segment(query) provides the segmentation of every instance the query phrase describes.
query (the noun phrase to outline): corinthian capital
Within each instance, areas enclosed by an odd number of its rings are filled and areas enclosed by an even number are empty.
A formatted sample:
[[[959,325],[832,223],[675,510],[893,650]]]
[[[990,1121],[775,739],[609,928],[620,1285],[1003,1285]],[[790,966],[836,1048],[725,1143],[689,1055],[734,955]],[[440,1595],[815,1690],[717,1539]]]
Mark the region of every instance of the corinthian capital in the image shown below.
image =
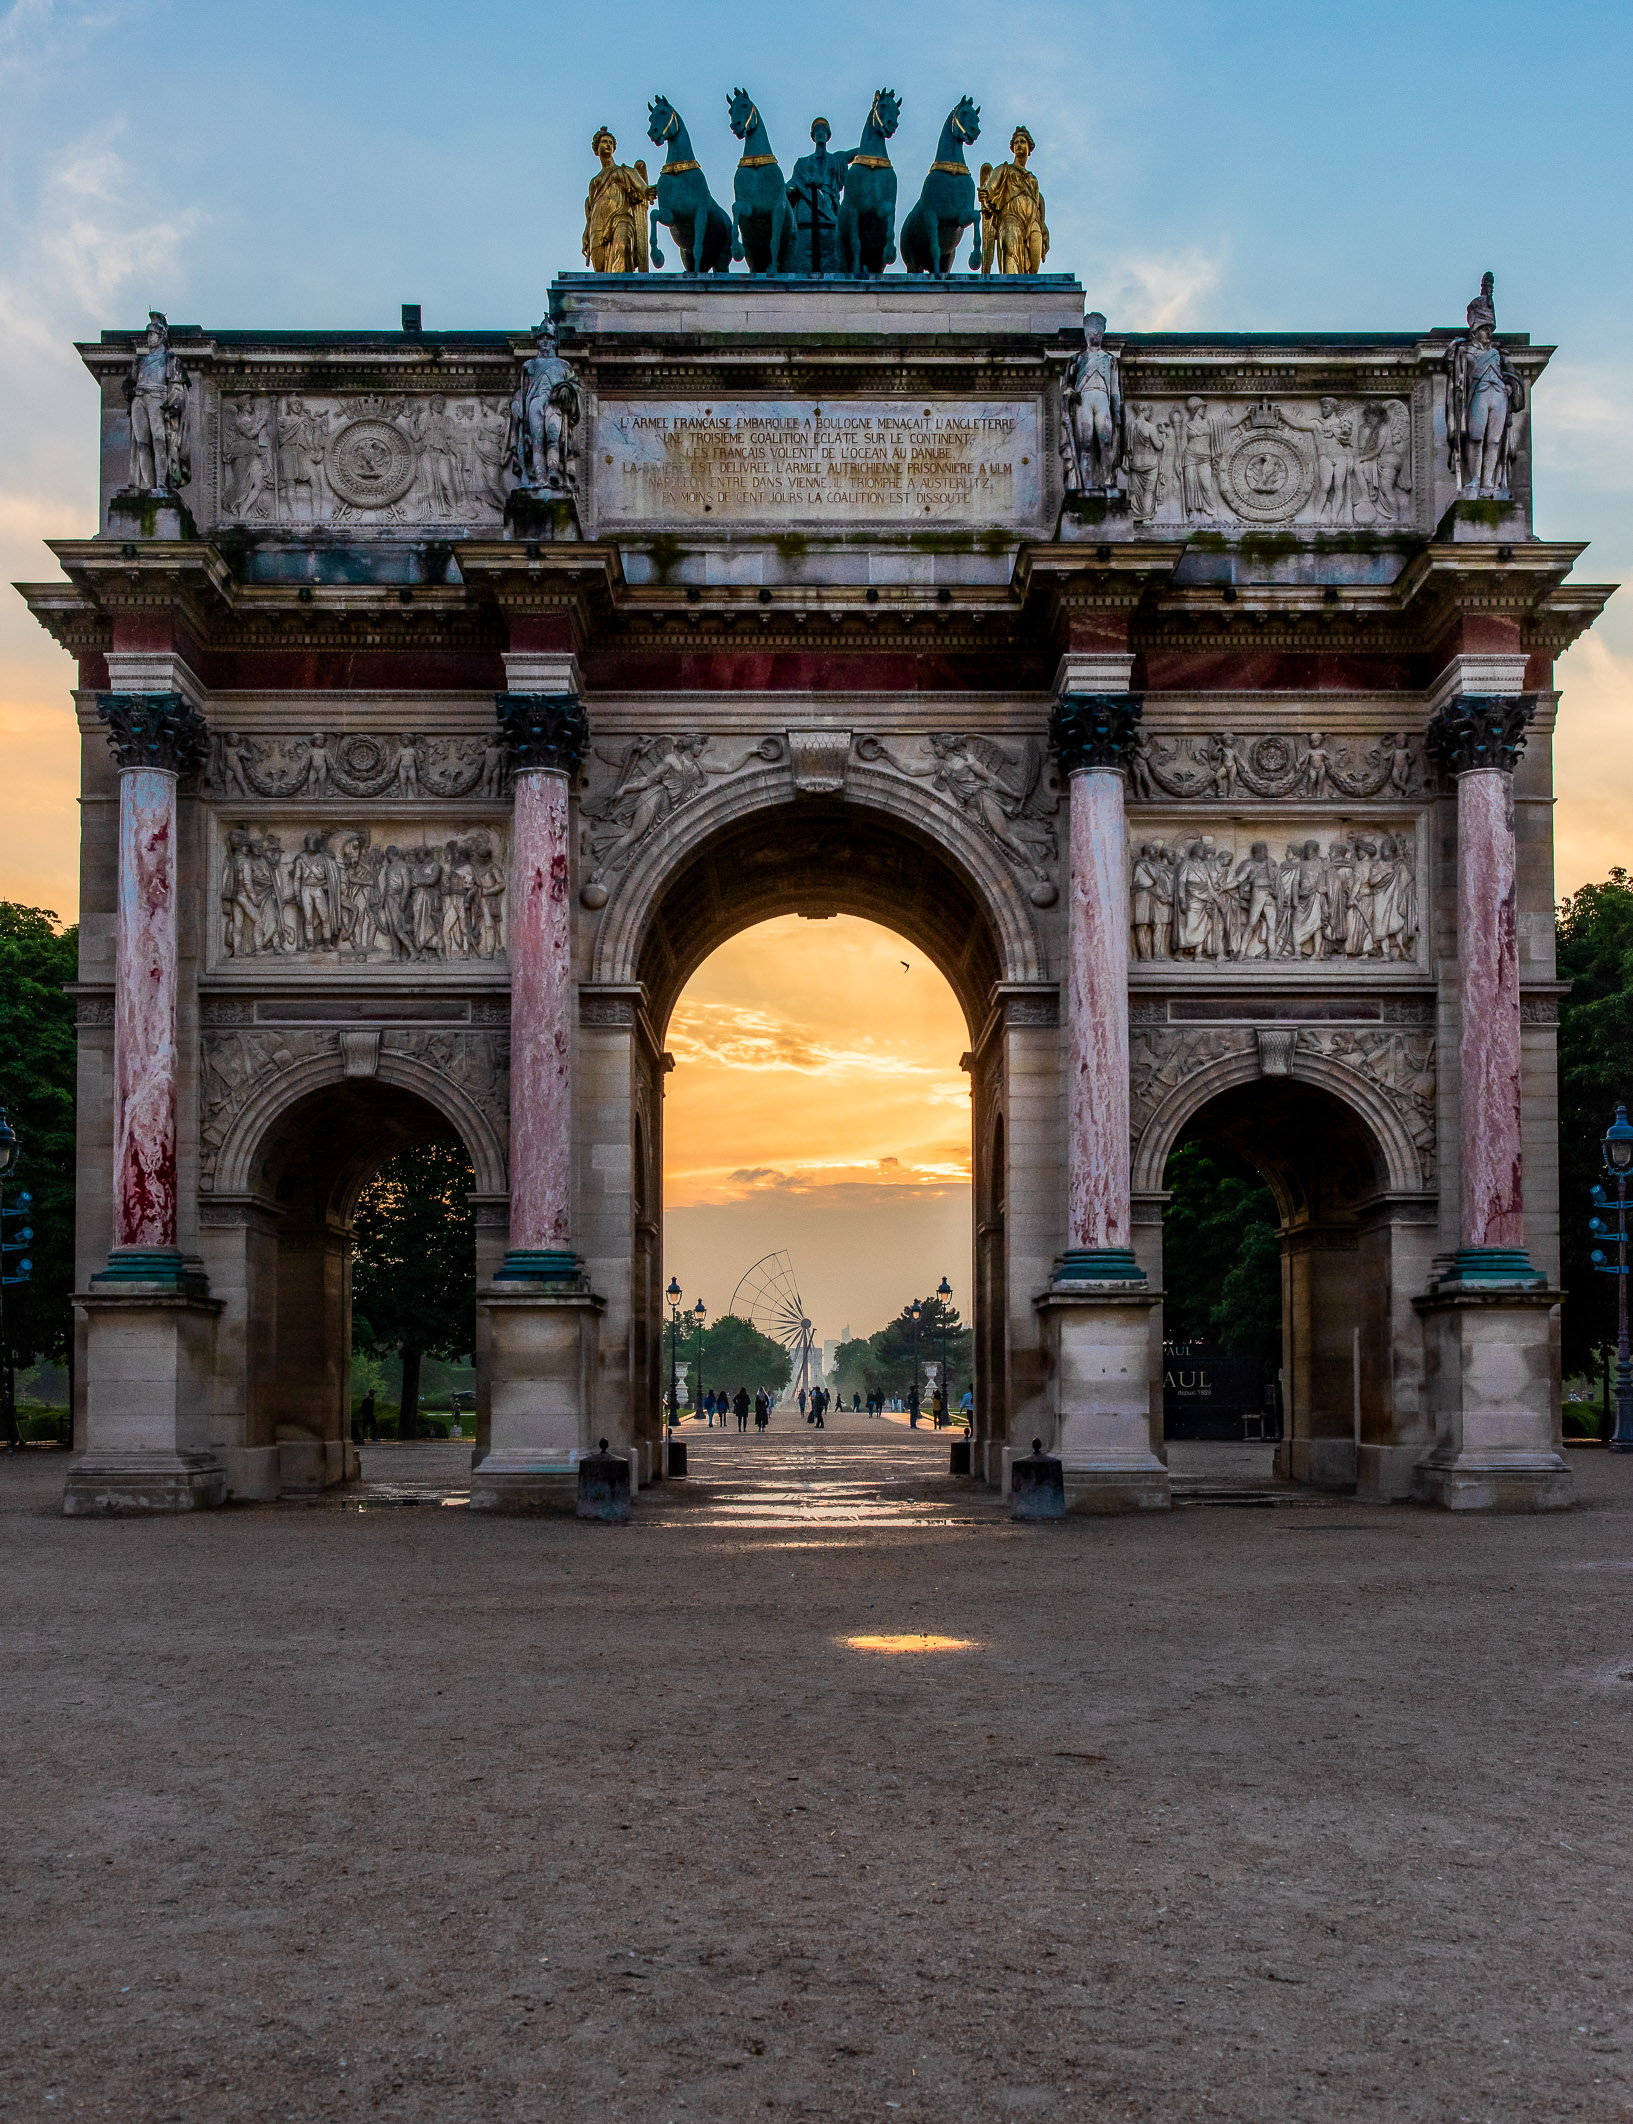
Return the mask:
[[[1126,770],[1137,741],[1137,727],[1143,714],[1143,702],[1129,694],[1063,694],[1050,714],[1049,741],[1064,774],[1090,768]]]
[[[145,768],[175,773],[185,781],[201,771],[208,753],[209,733],[205,720],[179,692],[119,693],[98,693],[97,710],[104,723],[110,747],[121,769]]]
[[[581,700],[574,694],[502,692],[494,697],[499,728],[516,772],[547,771],[576,777],[588,739],[587,717]]]
[[[1537,712],[1536,694],[1516,695],[1466,695],[1447,703],[1427,724],[1424,742],[1427,761],[1447,780],[1477,768],[1498,768],[1512,773],[1525,746],[1525,731]]]

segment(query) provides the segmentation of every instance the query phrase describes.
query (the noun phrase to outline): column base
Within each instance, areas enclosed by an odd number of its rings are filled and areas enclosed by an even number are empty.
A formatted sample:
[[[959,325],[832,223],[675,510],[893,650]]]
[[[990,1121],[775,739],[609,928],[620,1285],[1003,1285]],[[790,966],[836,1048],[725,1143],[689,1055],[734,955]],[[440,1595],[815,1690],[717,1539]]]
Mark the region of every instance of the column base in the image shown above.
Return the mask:
[[[1563,1295],[1542,1285],[1479,1285],[1460,1281],[1455,1272],[1413,1303],[1425,1325],[1426,1404],[1436,1440],[1413,1470],[1413,1495],[1421,1502],[1452,1510],[1543,1511],[1569,1508],[1574,1501],[1574,1477],[1555,1441],[1553,1395],[1556,1310]]]
[[[554,1459],[520,1453],[491,1452],[472,1472],[470,1510],[512,1515],[575,1514],[578,1491],[578,1463],[585,1455],[576,1450],[570,1456]]]
[[[584,1285],[579,1258],[569,1252],[513,1251],[491,1287],[476,1301],[488,1319],[490,1366],[490,1449],[472,1471],[471,1510],[515,1514],[575,1512],[579,1461],[596,1446],[591,1407],[603,1300]],[[550,1271],[529,1279],[524,1270],[536,1264]],[[613,1451],[626,1451],[628,1439],[614,1439]]]
[[[143,1514],[172,1514],[216,1507],[225,1503],[228,1487],[226,1470],[211,1451],[139,1450],[88,1452],[69,1465],[61,1508],[63,1516],[113,1516]]]
[[[1446,1271],[1436,1278],[1434,1289],[1443,1292],[1546,1288],[1546,1275],[1536,1268],[1524,1248],[1459,1248]]]
[[[1094,1514],[1169,1508],[1171,1502],[1169,1472],[1152,1445],[1149,1317],[1162,1296],[1148,1288],[1142,1272],[1125,1272],[1133,1257],[1121,1249],[1067,1254],[1049,1290],[1033,1301],[1042,1316],[1051,1361],[1055,1426],[1054,1450],[1062,1464],[1068,1514]],[[1093,1276],[1070,1273],[1082,1261],[1091,1266]]]
[[[1056,1263],[1053,1280],[1055,1286],[1091,1283],[1133,1284],[1145,1286],[1147,1278],[1131,1250],[1123,1248],[1083,1248],[1066,1250]]]

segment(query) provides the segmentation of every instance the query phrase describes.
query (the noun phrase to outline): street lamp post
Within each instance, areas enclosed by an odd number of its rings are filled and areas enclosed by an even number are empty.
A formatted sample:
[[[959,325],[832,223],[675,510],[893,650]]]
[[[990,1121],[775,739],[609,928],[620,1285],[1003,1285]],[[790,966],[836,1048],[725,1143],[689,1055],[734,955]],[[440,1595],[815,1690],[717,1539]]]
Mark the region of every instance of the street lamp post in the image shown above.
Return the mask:
[[[665,1294],[670,1307],[670,1375],[668,1401],[668,1428],[674,1429],[678,1414],[677,1348],[679,1328],[679,1309],[682,1292],[677,1280],[673,1276]]]
[[[700,1297],[693,1309],[697,1342],[696,1367],[696,1381],[694,1391],[694,1409],[701,1408],[703,1404],[703,1336],[707,1310],[704,1302]]]
[[[3,1369],[3,1419],[8,1456],[15,1452],[19,1439],[15,1397],[15,1377],[4,1319],[3,1287],[28,1282],[33,1264],[26,1256],[17,1263],[17,1274],[4,1275],[3,1255],[20,1251],[33,1239],[32,1229],[25,1223],[19,1230],[16,1240],[4,1240],[4,1219],[25,1216],[32,1199],[25,1191],[15,1208],[7,1209],[3,1207],[3,1185],[5,1177],[14,1169],[20,1150],[20,1140],[7,1119],[5,1110],[0,1107],[0,1365]]]
[[[917,1427],[919,1410],[920,1380],[921,1301],[914,1300],[910,1309],[914,1330],[914,1365],[912,1393],[910,1407],[910,1427]]]
[[[943,1275],[935,1294],[941,1304],[941,1377],[939,1383],[943,1401],[943,1409],[950,1427],[952,1418],[948,1361],[948,1315],[952,1289],[947,1278]]]
[[[1592,1198],[1596,1205],[1616,1209],[1616,1228],[1612,1231],[1599,1216],[1590,1219],[1590,1230],[1596,1235],[1616,1242],[1616,1263],[1608,1263],[1603,1248],[1595,1248],[1590,1257],[1596,1270],[1618,1276],[1618,1350],[1615,1393],[1616,1419],[1610,1450],[1633,1453],[1633,1362],[1630,1357],[1628,1283],[1628,1183],[1633,1174],[1633,1126],[1629,1126],[1625,1104],[1618,1104],[1615,1119],[1604,1135],[1601,1147],[1606,1172],[1617,1188],[1613,1205],[1602,1186],[1593,1187]]]

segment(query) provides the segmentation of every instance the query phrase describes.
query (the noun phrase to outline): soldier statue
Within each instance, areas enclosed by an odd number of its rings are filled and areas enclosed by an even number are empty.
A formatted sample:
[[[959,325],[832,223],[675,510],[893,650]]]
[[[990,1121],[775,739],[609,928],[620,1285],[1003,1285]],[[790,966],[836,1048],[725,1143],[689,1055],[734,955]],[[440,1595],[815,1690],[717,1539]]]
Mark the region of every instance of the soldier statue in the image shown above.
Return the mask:
[[[1525,403],[1525,383],[1512,366],[1505,351],[1495,343],[1494,277],[1489,271],[1483,276],[1480,293],[1467,307],[1468,337],[1454,341],[1447,358],[1449,373],[1448,416],[1449,469],[1456,475],[1464,498],[1505,497],[1509,495],[1517,415]]]
[[[1121,448],[1123,416],[1118,356],[1102,344],[1106,321],[1103,313],[1091,312],[1084,319],[1085,345],[1068,370],[1063,391],[1061,444],[1067,491],[1091,494],[1113,492]]]
[[[792,270],[796,274],[838,273],[842,270],[838,250],[838,216],[846,169],[852,157],[850,151],[827,152],[832,129],[825,117],[817,116],[809,129],[815,152],[796,161],[786,190],[794,210],[796,231]]]
[[[176,494],[190,479],[186,426],[188,378],[178,357],[169,349],[167,321],[161,312],[151,311],[143,343],[135,349],[123,389],[129,409],[130,431],[129,487],[140,493]]]
[[[581,414],[577,379],[571,366],[557,354],[554,326],[547,316],[536,331],[537,354],[525,362],[510,407],[507,452],[512,472],[521,490],[537,494],[560,494],[577,489],[574,435]]]

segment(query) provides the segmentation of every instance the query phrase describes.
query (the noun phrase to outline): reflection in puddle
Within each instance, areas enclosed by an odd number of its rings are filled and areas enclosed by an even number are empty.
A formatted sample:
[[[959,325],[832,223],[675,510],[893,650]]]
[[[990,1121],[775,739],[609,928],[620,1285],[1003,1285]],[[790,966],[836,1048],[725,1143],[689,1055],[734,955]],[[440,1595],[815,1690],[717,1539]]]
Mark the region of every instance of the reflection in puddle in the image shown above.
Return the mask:
[[[978,1641],[930,1634],[887,1633],[848,1636],[835,1641],[851,1649],[886,1654],[921,1653],[979,1649]]]

